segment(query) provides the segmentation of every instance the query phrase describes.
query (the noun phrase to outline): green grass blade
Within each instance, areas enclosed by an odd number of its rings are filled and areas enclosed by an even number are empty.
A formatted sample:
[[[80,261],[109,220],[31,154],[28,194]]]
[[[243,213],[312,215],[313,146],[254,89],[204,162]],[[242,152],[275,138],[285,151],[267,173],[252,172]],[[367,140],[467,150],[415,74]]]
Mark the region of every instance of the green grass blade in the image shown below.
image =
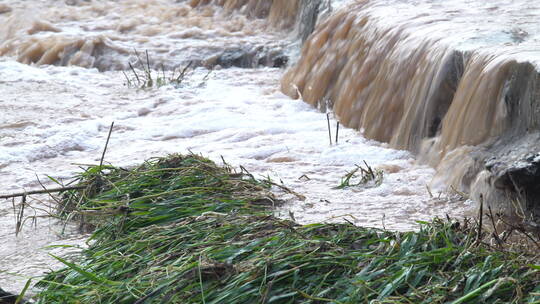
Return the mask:
[[[56,256],[52,254],[48,254],[67,266],[80,274],[89,280],[94,282],[97,283],[107,285],[119,285],[122,283],[108,280],[100,277],[83,269],[77,265],[66,260],[60,257]]]

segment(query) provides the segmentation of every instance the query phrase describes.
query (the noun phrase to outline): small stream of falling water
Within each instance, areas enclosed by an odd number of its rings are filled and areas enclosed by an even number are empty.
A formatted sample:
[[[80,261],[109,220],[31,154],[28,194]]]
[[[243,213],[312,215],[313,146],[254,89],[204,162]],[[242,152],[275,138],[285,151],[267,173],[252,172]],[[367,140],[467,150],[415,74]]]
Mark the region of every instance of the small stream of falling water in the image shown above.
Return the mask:
[[[441,8],[427,0],[413,13],[409,1],[335,1],[332,6],[347,8],[330,17],[322,18],[315,35],[308,39],[299,63],[288,72],[278,68],[287,63],[300,35],[297,16],[303,7],[304,1],[231,1],[219,1],[221,6],[190,1],[154,0],[88,1],[78,0],[58,1],[50,0],[36,1],[8,0],[0,4],[0,103],[0,174],[2,194],[40,188],[35,176],[47,182],[46,174],[64,182],[79,171],[78,164],[98,164],[110,123],[116,122],[105,161],[121,166],[135,165],[150,157],[193,151],[220,162],[222,157],[233,166],[242,165],[259,178],[269,177],[306,196],[305,202],[284,193],[281,197],[287,202],[277,213],[287,218],[291,213],[299,223],[348,220],[358,225],[403,230],[416,229],[416,221],[446,216],[459,217],[470,215],[474,208],[472,201],[458,200],[431,183],[437,171],[426,165],[418,164],[413,153],[421,152],[425,137],[437,136],[444,115],[437,107],[417,108],[425,119],[418,120],[398,98],[408,95],[411,103],[432,99],[443,104],[457,87],[457,73],[440,73],[439,64],[448,68],[460,55],[447,46],[426,39],[415,55],[406,48],[391,49],[399,40],[410,47],[420,40],[402,38],[399,33],[409,28],[426,30],[420,34],[433,38],[452,28],[443,21],[451,19],[462,25],[470,23],[473,9],[459,11],[456,7]],[[53,244],[84,246],[85,235],[59,233],[63,227],[50,219],[38,218],[37,227],[27,224],[19,237],[14,236],[14,219],[11,201],[0,201],[0,287],[15,292],[20,291],[27,278],[41,274],[51,267],[60,267],[46,253],[67,254],[73,249],[43,247]],[[152,68],[170,71],[191,62],[197,67],[180,87],[166,86],[148,90],[127,89],[122,71],[129,71],[128,62],[138,64],[134,50],[149,50]],[[373,167],[385,171],[380,187],[335,189],[346,174],[365,161]],[[338,145],[329,145],[326,115],[300,100],[294,100],[280,92],[296,97],[300,94],[311,104],[330,99],[340,120],[362,131],[341,128]],[[510,32],[508,37],[537,37],[530,28],[524,25]],[[424,63],[426,70],[418,70],[416,65],[399,65],[399,58],[414,58]],[[51,199],[38,196],[32,205],[50,211]],[[353,50],[368,50],[377,56],[366,59]],[[393,23],[386,23],[386,11],[395,9]],[[439,119],[436,127],[423,121],[434,116]],[[402,112],[412,116],[407,123],[399,119]],[[364,117],[363,107],[370,107],[370,117]],[[470,32],[480,35],[488,26]],[[374,21],[362,18],[362,14],[370,14]],[[423,80],[414,73],[431,75]],[[436,12],[431,18],[421,12]],[[455,30],[452,38],[464,34]],[[207,78],[208,68],[215,68]],[[332,120],[332,133],[337,122]],[[491,8],[479,5],[479,10]]]

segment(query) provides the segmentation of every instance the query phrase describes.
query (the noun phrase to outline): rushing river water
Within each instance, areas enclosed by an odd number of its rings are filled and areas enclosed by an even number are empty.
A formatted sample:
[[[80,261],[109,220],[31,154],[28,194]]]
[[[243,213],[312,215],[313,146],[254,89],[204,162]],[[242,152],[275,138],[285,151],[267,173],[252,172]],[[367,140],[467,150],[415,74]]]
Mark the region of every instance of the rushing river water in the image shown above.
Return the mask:
[[[341,128],[338,145],[329,146],[326,115],[297,100],[292,100],[279,92],[278,83],[283,71],[278,69],[226,69],[213,72],[207,81],[201,81],[208,71],[199,69],[190,77],[191,82],[179,89],[169,86],[147,91],[125,88],[122,74],[118,72],[101,72],[77,67],[31,67],[8,60],[0,62],[0,76],[7,80],[0,84],[3,94],[0,105],[5,118],[0,130],[3,192],[14,192],[40,188],[35,175],[45,182],[47,174],[64,181],[80,170],[76,164],[95,164],[99,161],[110,123],[116,122],[105,160],[116,165],[127,166],[137,164],[150,157],[189,151],[200,153],[220,162],[222,155],[229,164],[244,166],[255,175],[264,178],[268,175],[307,197],[304,202],[284,195],[288,202],[280,212],[285,216],[291,211],[299,222],[338,221],[345,218],[359,225],[373,226],[404,230],[416,228],[415,220],[426,220],[435,216],[462,216],[467,207],[461,203],[430,197],[426,188],[433,176],[434,169],[416,164],[410,152],[390,149],[384,144],[364,139],[357,131]],[[50,261],[42,247],[50,243],[60,244],[77,242],[77,238],[57,241],[50,230],[60,230],[50,220],[38,219],[38,229],[27,225],[19,237],[14,236],[15,222],[10,201],[2,201],[2,233],[2,271],[30,275],[46,270]],[[341,190],[336,189],[344,175],[365,161],[373,167],[385,170],[382,186],[366,189],[357,187]],[[5,275],[0,280],[2,287],[18,289],[24,283],[24,278]],[[332,120],[332,133],[336,124]]]
[[[51,186],[47,175],[64,182],[80,171],[79,164],[98,164],[111,122],[115,124],[105,160],[119,166],[135,165],[150,157],[193,151],[220,162],[222,157],[233,166],[243,165],[255,176],[272,178],[306,197],[302,202],[292,195],[282,194],[286,204],[277,211],[282,216],[293,216],[300,223],[347,220],[358,225],[404,230],[417,228],[416,221],[445,216],[460,217],[470,215],[474,208],[473,202],[456,199],[447,193],[445,185],[434,181],[435,169],[417,162],[411,152],[390,148],[399,147],[418,152],[409,142],[392,139],[390,127],[398,123],[381,111],[374,124],[380,129],[369,128],[361,131],[341,127],[338,144],[329,145],[327,116],[301,100],[294,100],[281,92],[280,82],[285,72],[281,66],[298,56],[298,21],[289,15],[300,8],[283,1],[284,9],[271,10],[268,18],[255,18],[265,7],[234,14],[235,7],[209,5],[193,8],[197,1],[148,0],[144,1],[8,0],[0,3],[0,157],[1,194],[41,188],[36,178]],[[46,253],[67,254],[71,249],[45,246],[57,244],[84,246],[85,235],[60,233],[63,227],[51,219],[38,218],[37,223],[27,222],[22,232],[16,237],[14,209],[10,200],[1,200],[0,208],[0,287],[18,292],[29,277],[39,275],[58,265]],[[124,70],[134,82],[128,63],[137,65],[135,50],[144,56],[147,49],[151,67],[167,75],[191,62],[196,63],[183,84],[143,90],[127,87]],[[451,28],[447,20],[468,24],[478,10],[484,15],[497,10],[498,5],[471,5],[462,11],[451,5],[441,9],[431,1],[420,1],[420,9],[438,13],[422,19],[422,29],[431,28],[424,34],[437,36]],[[489,26],[490,19],[482,19],[468,32],[486,38],[488,30],[506,33],[496,37],[506,43],[525,43],[529,51],[537,37],[531,25],[516,18],[521,5],[505,6],[507,15],[515,17],[510,27],[496,28]],[[331,79],[324,76],[325,70],[343,63],[336,59],[318,56],[313,63],[308,55],[285,79],[309,64],[313,87],[285,88],[289,95],[306,94],[306,101],[312,102],[317,82],[327,84]],[[346,174],[364,162],[385,172],[381,186],[336,189]],[[412,13],[412,2],[374,1],[375,5],[365,12],[381,23],[387,13],[403,24],[420,18]],[[31,203],[37,210],[27,208],[27,215],[44,215],[54,203],[48,197],[36,196]],[[336,112],[349,125],[363,129],[354,119],[337,107]],[[344,97],[350,88],[333,78]],[[473,47],[473,34],[459,46]],[[350,5],[353,1],[333,2],[334,8]],[[389,86],[377,96],[390,99]],[[333,46],[347,52],[343,40]],[[387,141],[392,145],[366,139],[364,132],[371,138]],[[530,14],[537,14],[538,7],[530,4]],[[331,132],[335,133],[336,121],[331,118]],[[426,27],[431,22],[439,27]]]

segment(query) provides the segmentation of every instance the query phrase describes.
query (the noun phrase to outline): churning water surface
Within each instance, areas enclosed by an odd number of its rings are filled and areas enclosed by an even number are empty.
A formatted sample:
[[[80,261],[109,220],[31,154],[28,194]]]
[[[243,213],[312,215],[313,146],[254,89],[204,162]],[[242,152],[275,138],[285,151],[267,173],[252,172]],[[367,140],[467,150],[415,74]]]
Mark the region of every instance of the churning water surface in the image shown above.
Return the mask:
[[[264,19],[251,18],[241,13],[224,14],[221,8],[212,5],[194,9],[184,1],[153,0],[143,1],[60,1],[46,0],[25,1],[7,0],[0,4],[0,94],[0,194],[40,188],[37,178],[47,183],[47,175],[65,181],[80,171],[79,164],[95,164],[99,162],[109,126],[114,121],[115,125],[106,157],[106,162],[122,166],[135,165],[150,157],[193,151],[220,162],[222,157],[233,166],[242,165],[257,177],[269,177],[305,196],[305,200],[283,193],[286,204],[277,211],[282,216],[293,216],[300,223],[347,220],[358,225],[404,230],[417,228],[416,221],[445,216],[462,217],[473,208],[471,203],[450,199],[447,194],[438,194],[444,189],[430,186],[436,170],[417,163],[410,152],[392,149],[386,144],[366,139],[359,131],[341,127],[338,144],[329,145],[327,116],[300,100],[293,100],[281,93],[279,82],[285,70],[277,68],[223,68],[229,58],[239,53],[254,52],[250,60],[256,64],[294,51],[294,35],[280,29],[288,26],[277,21],[270,27]],[[30,220],[18,236],[14,236],[15,222],[12,201],[2,199],[0,206],[0,287],[18,292],[27,279],[58,266],[46,253],[65,254],[71,250],[45,247],[52,244],[84,245],[84,235],[61,234],[62,227],[53,220],[39,217],[34,225]],[[127,87],[123,71],[129,74],[128,63],[137,60],[134,50],[148,50],[153,68],[171,70],[191,61],[198,62],[200,67],[192,71],[182,85],[141,90]],[[346,174],[365,162],[372,167],[385,171],[381,186],[336,189]],[[405,22],[415,18],[407,14],[417,1],[408,1],[406,7],[395,1],[378,1],[382,5],[373,7],[373,15],[395,9]],[[504,41],[535,41],[536,34],[529,25],[513,22]],[[424,1],[420,9],[441,12],[445,20],[458,14],[464,24],[474,17],[472,6],[461,14],[450,8],[437,8],[438,1]],[[50,211],[51,199],[36,196],[31,206]],[[476,32],[480,35],[492,27],[483,25]],[[333,138],[337,122],[331,119],[331,129]],[[477,10],[489,12],[492,8],[483,6]],[[435,17],[424,22],[440,24]],[[43,215],[45,211],[35,209],[36,215]],[[33,215],[34,210],[28,207],[27,214]],[[215,67],[209,75],[208,67]]]
[[[105,161],[122,166],[135,165],[150,157],[191,151],[205,155],[218,162],[223,158],[235,166],[242,165],[255,175],[264,178],[268,176],[307,197],[304,201],[285,195],[287,203],[280,211],[285,217],[291,211],[298,222],[338,221],[344,218],[356,224],[403,230],[416,228],[415,220],[426,220],[436,216],[462,216],[467,205],[430,197],[426,188],[433,176],[434,169],[416,164],[410,152],[389,149],[384,144],[364,139],[358,131],[341,128],[338,145],[329,146],[326,115],[297,100],[292,100],[278,91],[278,84],[282,69],[226,69],[213,72],[207,81],[202,81],[208,71],[202,69],[196,70],[186,85],[180,88],[168,86],[150,90],[137,90],[126,88],[120,72],[101,73],[95,70],[76,67],[32,67],[9,60],[0,61],[1,92],[0,108],[4,116],[0,128],[2,194],[40,188],[36,178],[47,181],[46,174],[64,181],[80,170],[77,164],[98,164],[111,121],[115,124]],[[2,243],[0,269],[5,272],[0,281],[2,287],[16,289],[24,283],[24,276],[39,273],[48,268],[51,261],[42,247],[49,244],[82,243],[77,237],[56,241],[58,229],[51,220],[39,218],[36,227],[27,224],[19,238],[14,235],[15,219],[10,201],[4,200],[0,208],[1,238]],[[336,189],[345,174],[364,162],[385,171],[382,185],[373,188],[353,187],[346,189]],[[336,122],[331,120],[333,134]],[[17,278],[12,273],[23,275]]]

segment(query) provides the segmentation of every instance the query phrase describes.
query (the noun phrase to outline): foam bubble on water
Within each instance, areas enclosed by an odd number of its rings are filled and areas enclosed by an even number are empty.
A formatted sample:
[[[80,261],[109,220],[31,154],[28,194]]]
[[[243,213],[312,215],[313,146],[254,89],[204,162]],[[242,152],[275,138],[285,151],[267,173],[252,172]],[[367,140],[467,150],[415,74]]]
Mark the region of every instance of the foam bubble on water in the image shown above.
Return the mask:
[[[50,75],[46,71],[42,70],[36,69],[30,66],[13,61],[0,61],[0,71],[5,81],[13,82],[24,81],[44,81],[51,80]]]

